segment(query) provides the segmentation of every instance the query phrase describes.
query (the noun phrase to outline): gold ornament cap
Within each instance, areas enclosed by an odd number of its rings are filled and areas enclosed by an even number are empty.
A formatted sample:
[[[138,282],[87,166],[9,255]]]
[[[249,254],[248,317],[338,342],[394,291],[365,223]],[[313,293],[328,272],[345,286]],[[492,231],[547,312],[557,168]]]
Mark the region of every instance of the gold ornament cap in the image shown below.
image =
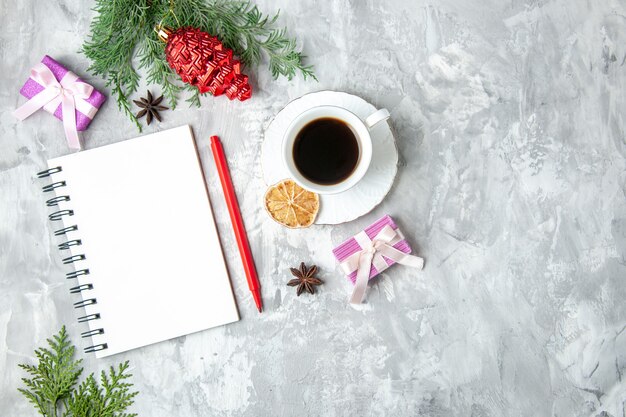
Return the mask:
[[[160,40],[164,42],[167,42],[169,37],[171,34],[173,32],[171,28],[163,26],[159,24],[155,27],[155,31],[157,34]]]

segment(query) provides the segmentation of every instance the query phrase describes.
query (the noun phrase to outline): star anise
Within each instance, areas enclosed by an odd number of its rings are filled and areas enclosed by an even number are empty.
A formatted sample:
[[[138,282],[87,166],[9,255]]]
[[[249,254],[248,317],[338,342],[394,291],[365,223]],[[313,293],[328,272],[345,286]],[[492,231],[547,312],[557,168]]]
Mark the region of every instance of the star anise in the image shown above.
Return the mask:
[[[163,99],[163,95],[155,99],[153,97],[150,91],[147,91],[147,98],[140,98],[140,100],[132,100],[136,105],[142,109],[135,115],[138,119],[146,115],[148,126],[152,121],[155,117],[159,122],[162,120],[159,111],[168,110],[168,108],[160,104]]]
[[[315,286],[321,285],[324,282],[314,276],[318,270],[317,266],[314,265],[308,268],[307,268],[303,262],[300,265],[299,269],[294,268],[290,268],[291,274],[297,278],[291,280],[286,284],[289,286],[298,286],[297,291],[297,296],[300,296],[305,290],[311,294],[315,294]]]

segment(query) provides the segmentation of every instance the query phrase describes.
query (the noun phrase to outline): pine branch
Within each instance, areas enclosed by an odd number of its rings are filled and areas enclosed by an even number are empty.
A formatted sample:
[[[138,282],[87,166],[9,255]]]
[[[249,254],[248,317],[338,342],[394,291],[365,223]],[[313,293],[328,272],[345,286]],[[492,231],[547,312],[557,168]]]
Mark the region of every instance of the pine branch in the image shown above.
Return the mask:
[[[133,66],[132,62],[137,44],[144,38],[146,30],[146,17],[149,9],[148,0],[119,1],[97,0],[95,10],[97,14],[91,24],[91,38],[83,44],[82,51],[91,61],[91,66],[87,69],[94,74],[107,78],[107,86],[112,88],[112,92],[116,99],[119,109],[125,113],[137,126],[140,131],[142,129],[130,108],[129,97],[137,91],[140,77]]]
[[[118,365],[117,369],[111,367],[108,373],[102,372],[99,386],[92,373],[76,388],[75,387],[83,370],[80,366],[82,360],[74,360],[75,347],[70,343],[64,325],[59,333],[47,341],[50,348],[40,348],[34,351],[38,361],[37,366],[22,364],[18,365],[32,377],[22,379],[26,388],[17,388],[43,417],[57,417],[59,411],[63,411],[62,417],[135,417],[137,414],[129,414],[125,411],[134,403],[134,397],[139,393],[130,391],[133,385],[126,380],[132,376],[127,372],[129,367],[128,361]]]
[[[78,367],[83,360],[73,360],[75,348],[68,339],[64,325],[59,333],[46,341],[51,349],[41,348],[34,351],[39,362],[37,366],[22,364],[18,365],[32,377],[21,379],[27,387],[18,389],[38,410],[43,416],[56,417],[58,402],[68,397],[72,388],[76,383],[83,369]]]
[[[137,414],[130,414],[123,412],[134,403],[133,398],[139,393],[130,391],[132,384],[125,381],[132,376],[127,373],[129,365],[127,361],[122,364],[119,364],[117,370],[113,367],[110,368],[108,374],[102,370],[99,387],[93,374],[86,379],[69,399],[67,403],[67,408],[71,417],[89,417],[93,416],[104,417],[133,417]]]
[[[268,60],[269,69],[274,79],[283,76],[290,80],[299,73],[305,78],[316,79],[312,67],[302,64],[306,57],[296,50],[296,41],[287,35],[286,29],[273,28],[279,15],[267,16],[260,12],[257,6],[246,0],[173,0],[173,14],[169,12],[170,0],[96,0],[95,16],[91,24],[91,32],[81,51],[91,60],[90,73],[105,78],[115,97],[119,108],[142,130],[130,107],[130,98],[137,90],[141,77],[132,62],[138,62],[137,69],[145,70],[147,83],[160,86],[172,109],[176,107],[180,93],[184,90],[191,91],[178,78],[165,61],[164,45],[153,30],[159,24],[175,28],[186,26],[197,27],[219,38],[227,48],[231,48],[246,67],[257,67],[264,57]],[[200,105],[199,95],[195,91],[187,101],[196,106]]]
[[[177,104],[177,98],[178,94],[183,88],[173,80],[176,75],[166,62],[163,45],[158,39],[147,38],[143,44],[139,52],[140,60],[139,68],[147,68],[147,80],[148,84],[157,84],[161,86],[163,94],[169,102],[171,109],[175,109]]]
[[[192,106],[200,107],[200,95],[198,90],[196,87],[189,85],[185,85],[184,89],[190,92],[190,97],[186,99],[186,103],[187,102]]]

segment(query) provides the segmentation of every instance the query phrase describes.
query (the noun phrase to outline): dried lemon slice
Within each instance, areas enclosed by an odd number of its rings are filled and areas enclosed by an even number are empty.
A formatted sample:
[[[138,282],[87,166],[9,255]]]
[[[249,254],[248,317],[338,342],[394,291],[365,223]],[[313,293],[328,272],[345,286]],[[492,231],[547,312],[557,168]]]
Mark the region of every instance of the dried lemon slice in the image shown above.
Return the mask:
[[[270,216],[279,223],[290,228],[302,228],[310,226],[314,221],[319,209],[319,198],[318,194],[308,191],[301,187],[290,179],[286,179],[268,188],[265,197],[265,207]]]

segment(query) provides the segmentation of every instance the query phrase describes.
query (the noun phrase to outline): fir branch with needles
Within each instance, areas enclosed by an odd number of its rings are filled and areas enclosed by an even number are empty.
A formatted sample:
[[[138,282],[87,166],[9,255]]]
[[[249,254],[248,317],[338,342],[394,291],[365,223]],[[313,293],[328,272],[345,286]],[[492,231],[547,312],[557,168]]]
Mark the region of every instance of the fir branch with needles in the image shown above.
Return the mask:
[[[111,367],[108,373],[102,371],[99,385],[92,373],[76,388],[79,378],[83,371],[81,359],[74,360],[75,347],[71,344],[64,325],[58,334],[47,340],[49,348],[40,348],[35,350],[35,355],[38,360],[38,365],[22,364],[18,365],[29,374],[30,378],[21,378],[26,388],[18,388],[19,392],[23,394],[41,415],[45,417],[133,417],[137,414],[130,414],[126,412],[134,400],[132,399],[139,393],[131,391],[132,384],[127,381],[131,376],[127,371],[130,365],[126,362],[119,364],[117,368]]]
[[[18,388],[19,392],[27,398],[43,416],[56,416],[59,402],[68,398],[82,371],[80,367],[82,360],[74,360],[75,347],[71,345],[64,326],[58,334],[47,340],[49,348],[41,348],[34,351],[35,355],[38,360],[37,366],[23,364],[17,365],[29,374],[32,378],[21,378],[26,388]]]
[[[219,38],[227,48],[231,48],[246,67],[257,67],[263,59],[267,59],[269,70],[274,78],[283,76],[290,80],[299,74],[305,79],[311,78],[316,80],[312,66],[304,64],[306,57],[297,50],[296,40],[288,36],[286,29],[274,27],[279,15],[267,16],[248,0],[96,0],[95,16],[91,23],[91,32],[81,51],[92,61],[89,70],[92,74],[104,77],[114,96],[120,109],[142,130],[130,107],[130,97],[137,91],[141,77],[139,73],[145,71],[147,83],[159,85],[171,108],[175,108],[183,90],[192,93],[187,100],[191,105],[200,106],[199,94],[187,85],[183,84],[166,62],[163,43],[159,40],[154,29],[159,24],[175,28],[187,26],[197,27]]]

